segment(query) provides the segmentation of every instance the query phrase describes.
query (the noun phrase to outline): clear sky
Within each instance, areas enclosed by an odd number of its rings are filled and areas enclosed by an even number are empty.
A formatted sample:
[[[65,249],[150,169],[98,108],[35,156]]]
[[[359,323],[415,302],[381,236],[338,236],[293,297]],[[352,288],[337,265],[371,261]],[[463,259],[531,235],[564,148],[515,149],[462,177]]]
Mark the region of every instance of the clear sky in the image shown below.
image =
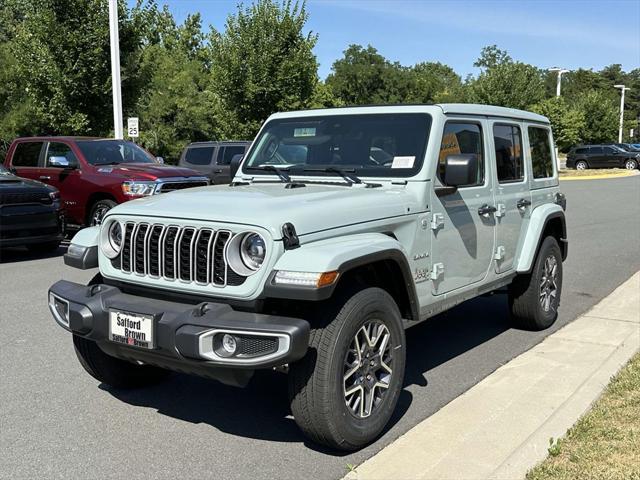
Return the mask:
[[[349,44],[371,44],[390,60],[409,65],[422,61],[438,61],[450,65],[460,74],[477,73],[473,64],[483,46],[493,44],[508,51],[512,58],[544,68],[555,66],[572,69],[581,67],[598,69],[613,63],[620,63],[626,71],[640,67],[640,0],[449,0],[307,0],[309,15],[308,29],[320,35],[315,51],[320,64],[319,75],[325,79],[332,64]],[[158,4],[167,4],[179,23],[190,13],[200,11],[206,31],[209,25],[222,31],[227,14],[236,11],[236,0],[158,0]]]

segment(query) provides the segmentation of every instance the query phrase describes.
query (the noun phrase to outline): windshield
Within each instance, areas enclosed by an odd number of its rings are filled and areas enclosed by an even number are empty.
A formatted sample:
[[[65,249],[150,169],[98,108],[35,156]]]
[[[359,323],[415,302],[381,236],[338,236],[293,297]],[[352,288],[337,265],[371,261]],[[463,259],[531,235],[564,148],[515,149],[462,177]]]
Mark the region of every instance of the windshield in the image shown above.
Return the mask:
[[[390,177],[406,177],[414,175],[420,170],[426,148],[431,119],[428,114],[418,113],[401,114],[370,114],[325,116],[272,120],[263,129],[243,166],[243,172],[248,169],[253,175],[256,168],[271,166],[288,170],[290,174],[319,175],[336,175],[335,169],[354,172],[357,176]]]
[[[93,165],[112,165],[126,163],[154,163],[154,159],[144,150],[132,142],[121,140],[88,140],[76,142],[88,162]]]

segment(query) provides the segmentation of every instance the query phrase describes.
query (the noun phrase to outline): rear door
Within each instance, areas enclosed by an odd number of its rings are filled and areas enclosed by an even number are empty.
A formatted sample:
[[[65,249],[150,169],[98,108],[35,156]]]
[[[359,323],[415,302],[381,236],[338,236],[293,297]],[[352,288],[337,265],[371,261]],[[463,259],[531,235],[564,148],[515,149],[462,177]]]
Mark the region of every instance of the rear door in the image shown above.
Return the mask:
[[[18,176],[35,180],[42,181],[41,177],[41,164],[45,143],[44,141],[25,141],[17,143],[12,156],[10,167],[14,168]]]
[[[512,269],[519,242],[524,232],[525,218],[528,218],[531,208],[531,194],[529,188],[524,159],[522,124],[518,122],[510,122],[494,121],[492,125],[492,132],[493,158],[495,162],[496,204],[496,244],[494,257],[496,261],[495,268],[497,273],[507,272]]]
[[[231,182],[230,169],[230,163],[234,156],[239,155],[243,155],[245,151],[245,147],[242,145],[228,145],[224,146],[220,146],[216,158],[216,165],[213,170],[213,174],[212,179],[214,184],[226,184]]]
[[[481,281],[486,277],[491,266],[493,256],[495,223],[492,168],[487,160],[488,145],[484,133],[489,124],[482,120],[459,118],[450,118],[445,124],[441,141],[436,184],[447,185],[444,170],[444,163],[447,156],[453,154],[477,154],[479,167],[476,180],[473,184],[459,187],[455,192],[438,196],[437,192],[432,194],[432,217],[430,226],[432,233],[432,271],[431,275],[434,295],[438,295],[468,286]]]
[[[66,214],[70,218],[72,223],[83,224],[84,206],[85,199],[83,195],[84,189],[82,183],[82,175],[81,166],[76,155],[69,144],[62,142],[48,142],[45,152],[43,168],[41,170],[42,181],[47,183],[55,187],[59,190]],[[63,157],[70,163],[68,168],[59,167],[52,164],[52,157]]]
[[[203,145],[191,145],[186,148],[181,163],[182,166],[195,170],[206,176],[211,177],[214,169],[214,156],[216,152],[216,145],[209,145],[205,144]]]
[[[588,162],[590,168],[601,168],[605,166],[603,155],[603,147],[590,147],[589,152],[589,157]]]

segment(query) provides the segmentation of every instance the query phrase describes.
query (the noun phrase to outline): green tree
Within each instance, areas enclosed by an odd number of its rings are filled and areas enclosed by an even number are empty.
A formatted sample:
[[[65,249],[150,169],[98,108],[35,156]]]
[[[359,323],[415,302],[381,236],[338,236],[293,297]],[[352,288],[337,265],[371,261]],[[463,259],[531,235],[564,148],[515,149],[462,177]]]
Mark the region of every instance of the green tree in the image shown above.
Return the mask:
[[[437,62],[423,62],[417,64],[411,69],[412,79],[411,89],[406,100],[406,101],[416,103],[430,103],[461,102],[464,98],[461,78],[450,66]]]
[[[549,118],[552,128],[556,144],[561,151],[565,152],[582,140],[581,136],[586,126],[585,116],[583,111],[569,105],[563,97],[551,97],[530,107],[532,111],[536,112]]]
[[[491,69],[504,64],[512,63],[512,59],[507,52],[499,48],[495,45],[486,46],[482,48],[480,56],[474,63],[475,68],[476,67],[487,69]]]
[[[383,56],[373,47],[369,45],[365,48],[359,45],[350,45],[344,52],[343,57],[333,63],[332,72],[327,78],[326,83],[336,97],[348,105],[381,104],[401,103],[405,101],[411,90],[413,81],[410,70],[396,62],[392,63]]]
[[[472,102],[527,110],[531,105],[541,102],[545,96],[544,76],[541,70],[531,65],[518,62],[503,62],[485,70],[475,79],[471,80],[467,85],[468,98]]]
[[[282,5],[272,0],[260,0],[248,7],[239,6],[238,11],[227,18],[225,32],[212,31],[210,36],[211,88],[219,97],[224,110],[222,130],[226,136],[253,138],[263,120],[276,111],[304,108],[312,101],[317,81],[317,62],[312,50],[318,38],[314,33],[303,33],[308,16],[304,2],[300,4],[288,0]]]
[[[581,139],[583,143],[601,143],[612,142],[617,139],[618,121],[618,110],[615,103],[609,95],[597,90],[591,90],[582,95],[575,103],[576,108],[583,114],[586,123],[581,131]]]

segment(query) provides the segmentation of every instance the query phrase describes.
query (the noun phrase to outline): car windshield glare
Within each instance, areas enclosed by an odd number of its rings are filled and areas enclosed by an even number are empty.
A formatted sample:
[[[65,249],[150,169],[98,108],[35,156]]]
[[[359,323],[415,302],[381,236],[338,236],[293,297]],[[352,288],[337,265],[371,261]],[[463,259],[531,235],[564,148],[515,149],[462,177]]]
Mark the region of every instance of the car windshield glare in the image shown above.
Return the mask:
[[[84,141],[78,141],[77,143],[84,156],[89,163],[96,166],[105,165],[115,165],[125,163],[154,163],[154,159],[144,150],[133,142],[121,140],[88,140]]]
[[[399,114],[368,114],[319,116],[272,120],[265,125],[243,166],[243,173],[256,174],[255,167],[271,166],[288,170],[290,174],[336,176],[335,169],[350,171],[358,176],[383,177],[407,177],[415,175],[421,168],[427,143],[431,119],[427,113],[403,113]]]

